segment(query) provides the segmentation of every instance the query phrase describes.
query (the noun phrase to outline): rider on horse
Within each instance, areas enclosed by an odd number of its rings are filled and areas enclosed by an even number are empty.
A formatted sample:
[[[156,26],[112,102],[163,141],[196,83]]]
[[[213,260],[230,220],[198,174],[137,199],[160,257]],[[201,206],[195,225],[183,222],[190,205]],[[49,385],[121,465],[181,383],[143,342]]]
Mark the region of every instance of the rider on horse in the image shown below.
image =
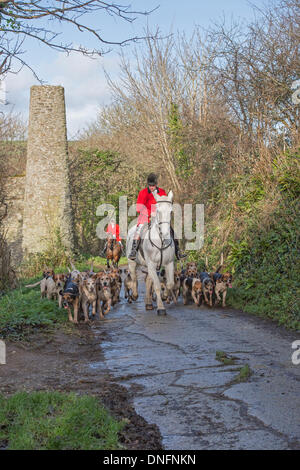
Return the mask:
[[[108,241],[112,239],[115,239],[121,246],[121,250],[122,248],[122,240],[120,236],[120,229],[118,224],[117,224],[114,216],[112,216],[108,225],[107,230],[106,228],[107,237],[104,248],[103,247],[102,254],[105,254],[108,246]]]
[[[122,240],[119,234],[120,234],[120,230],[119,226],[116,222],[114,217],[112,217],[106,231],[107,235],[107,239],[111,238],[115,238],[121,245],[121,240]]]
[[[155,206],[156,202],[154,194],[161,196],[167,196],[166,192],[162,188],[158,187],[157,182],[157,176],[152,173],[148,175],[147,182],[147,187],[140,191],[137,200],[137,211],[139,214],[136,230],[134,236],[131,252],[128,258],[135,261],[139,245],[141,230],[144,224],[150,222],[151,216],[155,216]],[[186,254],[180,252],[178,239],[175,238],[174,231],[172,227],[170,228],[172,239],[173,237],[175,248],[175,253],[178,260],[186,256]]]

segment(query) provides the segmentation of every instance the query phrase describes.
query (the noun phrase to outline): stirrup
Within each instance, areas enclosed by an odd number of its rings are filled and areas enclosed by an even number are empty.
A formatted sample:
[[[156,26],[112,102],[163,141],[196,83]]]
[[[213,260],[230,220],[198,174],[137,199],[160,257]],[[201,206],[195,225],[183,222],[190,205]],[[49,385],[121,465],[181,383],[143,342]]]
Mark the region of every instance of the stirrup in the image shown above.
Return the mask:
[[[131,251],[128,257],[128,259],[133,260],[137,259],[136,258],[138,245],[138,240],[133,240]]]
[[[186,258],[187,256],[187,254],[178,250],[178,252],[176,254],[177,259],[179,260],[183,258]]]

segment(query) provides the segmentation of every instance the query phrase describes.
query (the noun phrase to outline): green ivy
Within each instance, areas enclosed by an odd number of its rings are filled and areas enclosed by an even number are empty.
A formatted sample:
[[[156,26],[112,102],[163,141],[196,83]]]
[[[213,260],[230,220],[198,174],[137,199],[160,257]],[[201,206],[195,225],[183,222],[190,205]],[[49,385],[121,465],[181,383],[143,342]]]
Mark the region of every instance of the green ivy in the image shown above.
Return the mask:
[[[192,161],[184,147],[183,136],[183,125],[182,121],[180,117],[178,105],[172,101],[169,117],[169,123],[168,121],[171,147],[176,167],[176,174],[186,180],[193,172]]]

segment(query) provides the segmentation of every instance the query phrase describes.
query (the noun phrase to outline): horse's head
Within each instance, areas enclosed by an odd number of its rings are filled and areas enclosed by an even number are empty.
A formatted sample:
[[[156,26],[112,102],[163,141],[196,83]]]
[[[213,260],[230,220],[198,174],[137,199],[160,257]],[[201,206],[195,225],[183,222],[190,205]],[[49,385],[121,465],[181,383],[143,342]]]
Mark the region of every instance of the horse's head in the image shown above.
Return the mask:
[[[163,239],[170,239],[170,228],[172,208],[173,197],[173,193],[174,192],[170,191],[167,196],[163,196],[155,195],[156,203],[156,215],[155,219],[158,226]]]

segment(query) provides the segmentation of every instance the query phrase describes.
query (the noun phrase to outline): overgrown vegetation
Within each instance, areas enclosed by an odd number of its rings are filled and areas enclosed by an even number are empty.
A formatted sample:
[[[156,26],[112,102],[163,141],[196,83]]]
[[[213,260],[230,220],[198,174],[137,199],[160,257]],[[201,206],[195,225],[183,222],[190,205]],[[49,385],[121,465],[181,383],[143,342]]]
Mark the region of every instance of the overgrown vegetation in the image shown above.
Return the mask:
[[[53,231],[49,231],[49,238],[47,242],[47,248],[41,253],[33,253],[24,258],[22,263],[19,269],[19,276],[25,278],[35,276],[42,272],[44,267],[61,268],[68,266],[70,266],[70,260],[72,256],[66,249],[63,243],[59,229]]]
[[[7,216],[8,210],[9,196],[6,191],[5,186],[6,180],[8,176],[16,176],[23,172],[25,161],[24,154],[25,146],[23,141],[24,137],[25,127],[19,116],[11,113],[6,114],[2,113],[0,115],[0,293],[5,290],[16,286],[16,274],[11,262],[11,252],[7,238],[7,232],[3,225],[3,222]]]
[[[300,313],[298,301],[299,295],[300,262],[299,255],[299,228],[300,224],[299,211],[299,187],[300,175],[299,152],[294,151],[276,157],[274,165],[270,165],[270,172],[264,176],[254,171],[248,175],[241,176],[221,185],[210,202],[207,212],[207,234],[203,251],[209,254],[210,265],[217,265],[220,254],[220,240],[226,256],[226,267],[235,273],[234,288],[229,292],[228,301],[232,306],[243,309],[249,312],[274,319],[280,324],[296,329],[300,327]],[[226,194],[226,198],[222,198],[222,194]]]
[[[73,393],[47,392],[40,391],[31,393],[19,392],[9,397],[0,396],[0,446],[10,450],[114,450],[122,448],[118,441],[118,432],[123,428],[123,423],[116,421],[98,401],[96,397],[88,396],[78,396]]]
[[[58,308],[57,302],[46,299],[41,300],[39,287],[35,288],[30,288],[20,287],[10,291],[8,291],[0,297],[0,338],[8,338],[15,341],[26,339],[31,332],[35,329],[50,328],[58,324],[67,323],[67,316],[64,310]],[[41,278],[32,279],[33,282],[42,278]]]
[[[220,255],[224,253],[224,269],[233,271],[235,282],[227,297],[230,305],[274,319],[280,324],[297,329],[300,325],[300,313],[296,303],[299,292],[299,149],[299,106],[292,98],[292,87],[299,70],[298,44],[299,26],[297,0],[276,0],[255,11],[255,19],[243,26],[237,22],[215,24],[205,34],[197,27],[190,39],[180,34],[153,42],[149,40],[143,50],[136,50],[134,65],[123,56],[120,65],[121,83],[108,79],[112,93],[112,103],[101,112],[86,136],[86,142],[106,141],[108,148],[123,152],[134,169],[142,160],[145,170],[155,170],[160,176],[160,184],[167,190],[172,186],[176,201],[192,203],[205,203],[205,243],[201,252],[190,252],[188,257],[197,261],[203,270],[207,255],[210,270],[219,265]]]
[[[102,217],[97,216],[97,207],[103,203],[110,204],[114,207],[118,217],[119,201],[119,196],[126,196],[128,199],[128,208],[135,200],[140,186],[144,183],[143,178],[143,174],[141,170],[131,168],[126,161],[126,157],[117,151],[107,150],[100,150],[93,146],[97,144],[93,142],[89,143],[78,143],[70,146],[70,151],[71,161],[70,172],[72,191],[72,200],[75,222],[76,245],[79,252],[87,254],[99,255],[104,245],[104,241],[97,238],[96,231],[96,227]],[[100,145],[106,145],[104,140]]]
[[[16,281],[16,275],[15,271],[12,266],[11,261],[11,254],[5,235],[4,231],[0,232],[0,292],[8,289],[16,287],[17,282]]]
[[[83,133],[80,141],[70,144],[71,181],[77,240],[77,256],[98,255],[104,243],[96,237],[96,228],[100,218],[96,213],[97,206],[105,202],[118,207],[118,196],[127,195],[129,205],[135,201],[139,189],[145,186],[145,175],[152,170],[160,175],[159,184],[167,190],[174,189],[176,203],[205,203],[205,243],[201,252],[190,252],[189,257],[198,261],[202,270],[207,255],[210,270],[219,265],[220,255],[224,252],[224,268],[234,273],[234,288],[228,292],[227,303],[253,313],[271,318],[290,328],[300,328],[300,314],[297,304],[299,293],[299,189],[300,185],[299,154],[299,105],[292,100],[294,82],[299,70],[298,42],[299,28],[298,4],[296,0],[276,0],[258,10],[249,24],[229,23],[214,24],[205,34],[197,27],[190,39],[180,34],[153,41],[149,36],[143,48],[135,53],[135,62],[122,57],[120,65],[121,81],[115,82],[108,77],[112,95],[112,103],[101,111],[92,126]],[[46,265],[58,266],[67,262],[63,248],[57,240],[45,254],[32,257],[22,268],[25,276],[35,276]]]

